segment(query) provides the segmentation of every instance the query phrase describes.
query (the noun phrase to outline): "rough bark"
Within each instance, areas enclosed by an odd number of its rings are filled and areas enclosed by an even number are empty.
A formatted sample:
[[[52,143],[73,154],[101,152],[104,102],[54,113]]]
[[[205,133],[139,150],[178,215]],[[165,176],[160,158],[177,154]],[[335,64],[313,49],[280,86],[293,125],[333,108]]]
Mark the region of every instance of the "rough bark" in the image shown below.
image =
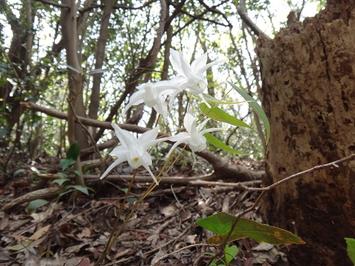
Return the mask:
[[[269,118],[271,126],[271,135],[267,150],[267,172],[269,178],[263,181],[267,184],[277,181],[286,176],[304,169],[344,157],[355,151],[355,48],[354,44],[355,28],[355,1],[328,1],[327,8],[314,18],[308,19],[302,24],[297,22],[278,33],[273,40],[260,39],[256,50],[259,56],[263,82],[262,93],[262,101]],[[340,167],[312,173],[299,180],[281,186],[271,192],[265,203],[264,214],[269,223],[294,231],[306,241],[306,245],[290,248],[290,265],[351,265],[346,253],[344,237],[353,237],[355,233],[355,162],[349,162]]]

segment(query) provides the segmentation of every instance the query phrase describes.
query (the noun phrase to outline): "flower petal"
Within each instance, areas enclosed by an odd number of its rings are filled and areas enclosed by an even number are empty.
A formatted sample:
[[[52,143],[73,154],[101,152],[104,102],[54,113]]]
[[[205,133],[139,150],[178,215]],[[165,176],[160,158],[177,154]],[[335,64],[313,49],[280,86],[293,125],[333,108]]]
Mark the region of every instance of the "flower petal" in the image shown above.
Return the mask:
[[[107,176],[111,170],[117,166],[121,163],[127,160],[125,159],[127,158],[121,157],[120,157],[111,164],[100,177],[100,181],[101,180]]]
[[[122,145],[115,147],[110,153],[111,156],[114,156],[120,158],[118,157],[126,156],[128,151],[127,147],[126,147]]]
[[[168,137],[168,141],[169,140],[173,142],[177,142],[175,141],[181,142],[179,141],[183,142],[187,139],[190,138],[190,134],[189,134],[186,132],[181,132],[173,136]]]
[[[197,130],[200,131],[204,128],[206,124],[209,120],[210,119],[205,119],[204,121],[197,126]]]
[[[171,65],[173,66],[173,68],[178,74],[183,75],[183,72],[180,61],[180,53],[173,49],[170,49],[170,57],[169,57]]]
[[[159,132],[158,128],[155,128],[148,131],[147,131],[140,136],[139,135],[138,140],[139,144],[143,146],[145,150],[146,149],[149,148],[154,142],[157,137]]]
[[[224,60],[218,59],[219,60],[215,60],[207,64],[202,68],[200,69],[200,73],[202,73],[206,71],[206,70],[214,65],[216,65],[224,63]]]
[[[134,105],[139,105],[137,104],[143,103],[144,91],[145,90],[139,90],[133,94],[132,95],[130,98],[129,102],[125,108],[125,112],[127,112],[130,107]]]
[[[203,70],[206,66],[207,60],[207,55],[206,53],[201,56],[197,58],[192,62],[191,67],[194,73],[199,74],[201,74],[205,71]]]
[[[195,128],[195,119],[192,115],[191,113],[186,113],[184,117],[184,126],[188,133],[192,132],[193,128]]]
[[[191,67],[184,58],[182,53],[180,53],[180,64],[183,75],[189,79],[193,79],[192,80],[196,79],[196,77],[192,71]]]
[[[115,131],[115,133],[121,144],[131,149],[135,148],[137,145],[137,140],[133,135],[132,133],[126,130],[124,130],[117,126],[116,124],[112,123],[112,125]]]
[[[150,166],[144,165],[142,165],[149,173],[151,176],[153,180],[156,184],[157,185],[159,185],[159,183],[155,176],[154,175],[149,167]]]
[[[183,141],[178,141],[175,143],[174,144],[171,148],[166,156],[166,158],[169,158],[172,153],[179,145],[183,143]]]

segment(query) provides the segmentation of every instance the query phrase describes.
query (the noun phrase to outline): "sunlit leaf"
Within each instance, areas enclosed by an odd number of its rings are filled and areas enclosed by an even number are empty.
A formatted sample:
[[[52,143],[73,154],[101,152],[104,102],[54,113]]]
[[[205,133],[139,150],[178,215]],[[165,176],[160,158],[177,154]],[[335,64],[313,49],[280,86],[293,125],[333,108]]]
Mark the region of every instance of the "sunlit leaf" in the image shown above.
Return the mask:
[[[262,108],[254,98],[248,94],[248,92],[241,88],[237,86],[232,83],[230,83],[241,96],[247,101],[249,105],[258,116],[261,121],[263,124],[265,129],[266,141],[268,142],[270,135],[270,126],[269,121],[263,109]]]
[[[237,150],[234,149],[223,142],[211,134],[210,133],[206,133],[204,136],[209,144],[210,144],[216,147],[217,148],[221,149],[224,151],[229,153],[233,155],[241,155],[242,153]]]
[[[347,246],[347,252],[349,257],[354,265],[355,265],[355,239],[351,238],[345,238],[345,239]]]
[[[227,264],[228,266],[237,255],[239,251],[238,247],[235,245],[230,245],[232,246],[226,245],[224,249],[224,254],[226,266]]]
[[[233,230],[228,240],[231,241],[247,237],[253,239],[258,242],[264,242],[272,244],[304,244],[304,241],[296,235],[286,230],[276,227],[260,223],[250,220],[243,218],[239,218],[236,225]],[[197,224],[206,229],[218,235],[211,239],[216,244],[216,242],[222,243],[228,235],[232,228],[232,227],[236,220],[234,216],[221,212],[203,219],[198,219]]]
[[[41,199],[38,199],[31,201],[26,208],[27,212],[32,212],[41,207],[47,204],[48,202],[47,200]]]
[[[250,127],[246,123],[242,121],[227,113],[221,109],[215,106],[208,107],[205,103],[201,103],[199,106],[202,113],[208,117],[214,120],[227,123],[238,127]]]

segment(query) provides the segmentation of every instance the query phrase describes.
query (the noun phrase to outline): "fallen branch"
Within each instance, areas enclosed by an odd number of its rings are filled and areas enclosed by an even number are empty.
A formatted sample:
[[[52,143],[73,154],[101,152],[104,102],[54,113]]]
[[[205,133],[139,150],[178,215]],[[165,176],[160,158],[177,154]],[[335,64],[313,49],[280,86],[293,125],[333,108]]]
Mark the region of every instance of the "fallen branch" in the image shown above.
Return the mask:
[[[214,169],[214,179],[234,178],[239,181],[260,180],[265,173],[264,171],[254,171],[242,166],[231,165],[228,161],[213,153],[206,151],[195,153],[203,158],[211,164]],[[21,105],[26,108],[44,113],[51,116],[56,117],[60,119],[67,119],[67,113],[61,112],[48,108],[29,102],[21,102]],[[77,116],[75,120],[79,121],[83,124],[88,126],[104,128],[108,129],[112,129],[111,122],[104,122],[93,119]],[[149,130],[149,128],[145,128],[130,124],[118,124],[119,127],[126,130],[138,133],[143,133]],[[98,144],[97,147],[100,150],[112,147],[117,144],[117,140],[110,140],[102,144]],[[82,150],[82,153],[85,154],[92,152],[94,149],[94,147],[90,147],[90,148]],[[163,134],[159,134],[159,137],[166,137],[167,135]]]
[[[211,175],[207,175],[200,177],[183,177],[179,176],[173,177],[161,177],[159,184],[175,184],[189,186],[187,185],[196,186],[217,186],[234,187],[237,189],[248,189],[248,185],[254,185],[261,184],[261,180],[239,182],[233,183],[235,182],[212,181],[204,180],[202,179],[207,179],[211,177]],[[120,180],[131,181],[134,177],[131,175],[109,175],[104,179],[111,180]],[[151,183],[153,179],[149,176],[135,176],[133,180],[137,183]],[[89,180],[99,180],[99,175],[83,175],[84,179]]]
[[[170,184],[181,185],[188,186],[186,185],[197,186],[211,186],[232,187],[236,189],[245,189],[249,190],[248,186],[261,184],[261,180],[238,182],[208,181],[213,175],[209,173],[208,175],[194,176],[192,177],[174,176],[161,177],[160,184]],[[149,176],[141,176],[137,175],[133,177],[133,175],[110,175],[105,178],[105,180],[115,181],[120,180],[126,181],[130,181],[134,180],[135,183],[151,183],[153,179]],[[60,175],[52,174],[36,174],[36,176],[45,179],[55,179],[60,178]],[[103,182],[99,179],[99,175],[83,175],[83,178],[88,181],[92,181]]]
[[[55,110],[30,102],[22,102],[20,103],[22,107],[47,114],[47,115],[61,119],[67,120],[68,118],[66,113]],[[102,128],[109,129],[113,129],[111,125],[111,122],[106,122],[100,121],[93,119],[88,118],[79,116],[77,116],[77,120],[78,120],[83,124],[89,126]],[[139,133],[143,133],[150,129],[148,129],[136,126],[137,125],[123,124],[119,124],[117,125],[123,129]]]
[[[2,211],[6,211],[12,208],[17,205],[28,202],[38,199],[47,199],[52,198],[58,195],[63,188],[59,187],[55,186],[57,187],[51,187],[30,192],[12,200],[1,208]]]

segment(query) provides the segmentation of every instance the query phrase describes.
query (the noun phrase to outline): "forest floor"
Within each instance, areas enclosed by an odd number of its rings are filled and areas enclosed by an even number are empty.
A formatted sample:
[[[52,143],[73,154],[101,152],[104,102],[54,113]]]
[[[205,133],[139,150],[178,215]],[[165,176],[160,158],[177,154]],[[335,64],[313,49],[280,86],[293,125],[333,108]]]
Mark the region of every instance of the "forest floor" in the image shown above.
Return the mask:
[[[15,160],[7,177],[0,177],[2,184],[0,190],[0,265],[94,265],[103,253],[112,231],[120,231],[106,255],[104,265],[208,265],[214,254],[217,254],[217,248],[207,245],[207,240],[211,235],[196,224],[197,219],[220,211],[236,214],[252,206],[257,194],[237,190],[231,187],[223,187],[217,186],[209,187],[161,184],[147,195],[145,199],[137,203],[142,194],[147,191],[149,184],[131,184],[125,181],[105,182],[96,180],[87,184],[91,188],[89,196],[78,192],[68,193],[60,197],[56,194],[47,197],[48,203],[31,212],[26,201],[7,208],[5,212],[3,207],[26,195],[45,189],[56,188],[51,180],[35,177],[34,168],[41,172],[54,173],[58,170],[59,160],[47,158],[31,162],[24,160]],[[283,265],[287,258],[279,248],[263,243],[259,244],[251,240],[243,239],[237,242],[240,250],[237,260],[230,265]],[[234,162],[254,169],[260,169],[260,163],[248,160]],[[257,214],[253,212],[246,217],[261,221]],[[180,168],[179,176],[192,175]],[[131,217],[127,223],[121,222]]]

